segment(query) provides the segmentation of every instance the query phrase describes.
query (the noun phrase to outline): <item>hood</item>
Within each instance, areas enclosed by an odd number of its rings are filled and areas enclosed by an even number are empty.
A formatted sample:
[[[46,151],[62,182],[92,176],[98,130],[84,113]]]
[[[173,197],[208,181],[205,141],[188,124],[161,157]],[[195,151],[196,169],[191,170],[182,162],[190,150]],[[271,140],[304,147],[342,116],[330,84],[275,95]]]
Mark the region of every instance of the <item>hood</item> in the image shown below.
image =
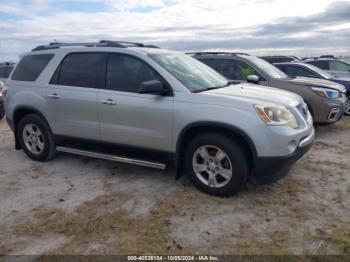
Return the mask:
[[[335,82],[336,82],[345,86],[348,92],[350,91],[350,78],[340,77],[335,77],[331,80]]]
[[[296,84],[296,85],[305,86],[311,86],[325,88],[329,88],[337,90],[341,92],[343,92],[345,91],[345,87],[341,84],[331,81],[323,79],[312,78],[302,77],[297,77],[293,78],[283,79],[283,81],[285,81]]]
[[[350,77],[335,77],[329,80],[334,81],[345,82],[350,83]]]
[[[297,94],[279,89],[269,87],[265,86],[245,83],[240,83],[242,84],[231,85],[227,87],[211,90],[206,92],[206,94],[221,96],[222,97],[246,100],[253,104],[271,104],[294,107],[302,103],[303,99]]]

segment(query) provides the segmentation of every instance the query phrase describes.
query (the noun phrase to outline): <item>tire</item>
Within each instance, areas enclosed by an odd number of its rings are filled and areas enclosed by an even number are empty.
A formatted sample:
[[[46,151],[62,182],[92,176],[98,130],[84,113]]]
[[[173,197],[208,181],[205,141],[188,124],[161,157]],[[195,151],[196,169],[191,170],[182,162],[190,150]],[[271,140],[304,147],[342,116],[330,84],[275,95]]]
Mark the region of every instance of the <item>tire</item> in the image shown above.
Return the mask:
[[[0,121],[5,115],[4,105],[3,102],[0,102]]]
[[[347,97],[345,109],[344,113],[346,116],[350,116],[350,94],[348,94]]]
[[[17,130],[17,135],[22,149],[28,157],[33,160],[42,162],[47,161],[53,158],[56,154],[56,148],[51,131],[49,127],[45,121],[40,117],[34,114],[30,114],[23,117],[20,121]]]
[[[247,157],[241,147],[231,139],[223,135],[220,135],[216,133],[200,134],[192,140],[185,151],[185,171],[189,176],[194,185],[200,190],[206,193],[213,195],[225,197],[234,195],[236,193],[245,185],[250,173]],[[197,172],[194,171],[196,167]]]

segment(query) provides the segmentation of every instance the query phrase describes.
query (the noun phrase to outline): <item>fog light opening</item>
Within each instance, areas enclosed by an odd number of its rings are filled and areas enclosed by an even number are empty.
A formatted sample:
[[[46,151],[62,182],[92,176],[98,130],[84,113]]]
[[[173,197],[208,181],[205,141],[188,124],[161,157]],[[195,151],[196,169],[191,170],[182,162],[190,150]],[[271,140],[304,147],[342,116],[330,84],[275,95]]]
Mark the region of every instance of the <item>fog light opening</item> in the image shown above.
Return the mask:
[[[288,147],[289,152],[294,152],[296,150],[297,146],[297,141],[293,140],[289,142]]]

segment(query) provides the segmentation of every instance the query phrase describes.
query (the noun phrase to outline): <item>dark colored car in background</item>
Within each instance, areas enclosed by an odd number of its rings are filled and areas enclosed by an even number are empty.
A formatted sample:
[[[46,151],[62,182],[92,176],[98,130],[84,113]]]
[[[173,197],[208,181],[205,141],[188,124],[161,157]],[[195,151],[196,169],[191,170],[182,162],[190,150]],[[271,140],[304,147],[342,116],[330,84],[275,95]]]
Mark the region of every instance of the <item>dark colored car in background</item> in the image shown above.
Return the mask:
[[[4,107],[4,103],[2,93],[2,89],[4,85],[5,82],[11,73],[14,67],[15,63],[11,62],[3,62],[5,63],[0,63],[0,121],[4,116],[5,112]]]
[[[260,56],[260,58],[272,64],[283,62],[287,62],[296,61],[300,60],[300,58],[295,56],[284,56],[280,55],[282,56]]]
[[[0,63],[0,81],[5,82],[7,78],[8,78],[14,67],[15,63],[11,62],[3,62],[5,63]]]
[[[4,84],[1,80],[0,83],[0,120],[4,117],[5,113],[4,106],[4,101],[2,93],[2,90],[4,86]]]
[[[343,60],[338,59],[333,56],[319,56],[321,57],[308,58],[304,58],[302,61],[306,63],[311,64],[321,69],[326,71],[331,74],[338,77],[349,77],[350,79],[350,63]]]
[[[300,77],[293,78],[288,76],[276,67],[260,58],[243,53],[219,52],[194,52],[196,53],[188,53],[200,61],[206,64],[226,77],[231,80],[246,81],[252,83],[273,87],[296,93],[303,97],[309,108],[315,123],[326,124],[331,124],[337,122],[342,118],[344,111],[346,99],[346,90],[344,86],[331,81],[320,79]],[[262,97],[265,95],[262,89]]]
[[[345,86],[347,90],[346,97],[347,95],[347,100],[344,113],[347,115],[350,115],[350,78],[343,78],[334,76],[323,70],[317,67],[310,64],[298,62],[290,62],[286,63],[278,63],[274,65],[289,76],[292,77],[307,77],[323,79],[332,81],[336,82]]]

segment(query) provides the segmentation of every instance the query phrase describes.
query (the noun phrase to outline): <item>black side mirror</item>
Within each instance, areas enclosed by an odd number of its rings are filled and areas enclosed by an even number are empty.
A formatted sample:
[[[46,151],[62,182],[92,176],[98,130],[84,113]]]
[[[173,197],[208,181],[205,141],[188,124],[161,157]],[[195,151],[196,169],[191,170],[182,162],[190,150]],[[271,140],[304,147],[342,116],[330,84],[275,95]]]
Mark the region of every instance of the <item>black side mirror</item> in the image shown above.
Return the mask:
[[[258,76],[254,75],[249,75],[247,78],[247,82],[250,83],[254,84],[258,84],[260,80]]]
[[[161,96],[167,95],[171,93],[171,90],[168,88],[161,82],[157,80],[150,80],[152,81],[147,81],[142,83],[140,88],[139,91],[140,94],[148,94],[159,95],[163,95]]]

